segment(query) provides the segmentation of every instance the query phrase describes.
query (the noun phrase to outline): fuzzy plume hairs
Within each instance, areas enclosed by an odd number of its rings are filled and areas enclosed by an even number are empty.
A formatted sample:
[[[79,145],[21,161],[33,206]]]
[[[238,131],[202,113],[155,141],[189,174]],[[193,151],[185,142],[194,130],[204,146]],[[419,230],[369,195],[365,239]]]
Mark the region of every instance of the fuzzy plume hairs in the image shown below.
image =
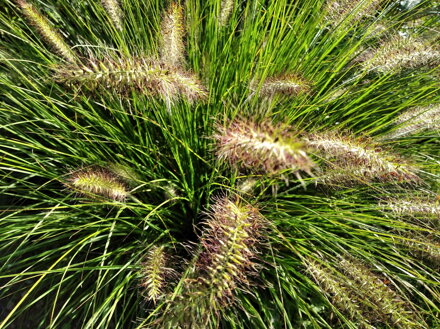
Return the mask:
[[[203,99],[207,96],[205,89],[195,77],[189,73],[175,69],[171,69],[163,63],[151,59],[141,58],[105,58],[101,60],[95,60],[91,59],[84,65],[80,66],[76,65],[60,66],[56,69],[55,76],[56,81],[71,86],[77,86],[91,91],[96,90],[104,90],[109,89],[121,95],[125,95],[132,91],[137,91],[146,95],[150,95],[174,102],[180,97],[186,98],[190,102]]]
[[[330,297],[331,303],[343,312],[351,319],[358,324],[359,328],[371,329],[376,328],[376,324],[387,323],[391,328],[405,329],[409,328],[418,329],[426,328],[424,323],[408,306],[395,291],[385,284],[383,279],[377,275],[371,272],[371,270],[357,260],[344,257],[340,257],[338,264],[338,271],[327,268],[321,264],[322,259],[304,258],[304,265],[308,273],[322,290]]]
[[[258,247],[262,244],[264,232],[268,224],[256,208],[235,197],[228,197],[217,198],[211,208],[204,223],[203,231],[200,240],[200,251],[195,254],[189,277],[183,279],[183,291],[177,298],[168,300],[169,312],[163,315],[159,321],[152,326],[156,328],[217,328],[216,324],[212,323],[212,315],[220,315],[225,307],[235,303],[236,289],[246,289],[251,276],[256,272]]]
[[[258,91],[258,87],[256,83],[251,83],[251,89],[259,92],[258,95],[263,98],[271,98],[276,95],[293,96],[297,96],[309,93],[311,89],[311,83],[302,77],[298,74],[289,73],[291,74],[284,74],[267,78],[262,84],[260,89]]]
[[[67,61],[74,63],[77,57],[67,44],[62,36],[51,26],[49,21],[45,17],[41,15],[38,11],[32,4],[27,2],[24,0],[16,0],[16,2],[21,9],[24,15],[30,23],[50,46],[53,50],[55,52]]]
[[[239,119],[235,119],[226,127],[219,124],[217,127],[217,132],[214,136],[217,148],[217,156],[220,161],[224,161],[233,166],[243,167],[257,171],[262,171],[268,174],[274,174],[281,170],[291,169],[298,174],[301,170],[311,175],[311,170],[314,165],[312,161],[308,156],[302,142],[282,126],[276,126],[269,122],[257,123],[251,120]]]
[[[376,143],[369,139],[362,138],[345,135],[335,132],[325,132],[323,133],[308,134],[304,137],[305,143],[309,148],[315,150],[315,153],[327,160],[327,165],[330,170],[325,173],[323,180],[330,182],[341,182],[356,178],[368,182],[376,181],[414,183],[420,182],[420,178],[416,174],[417,169],[411,165],[405,160],[394,154],[386,151]]]
[[[360,55],[359,59],[362,67],[365,71],[375,71],[381,73],[393,73],[398,72],[404,69],[413,69],[421,67],[425,67],[432,68],[440,64],[440,51],[438,46],[433,46],[423,40],[412,37],[394,35],[387,40],[382,42],[381,46],[374,50],[367,51],[366,53]]]
[[[123,23],[122,22],[122,11],[118,2],[118,0],[101,0],[101,2],[103,6],[107,12],[111,20],[115,26],[118,30],[122,30]]]
[[[124,202],[129,193],[125,184],[119,177],[109,170],[102,168],[87,168],[89,169],[84,169],[73,172],[65,183],[67,187],[83,195],[93,197],[102,197],[116,201]]]
[[[184,36],[183,7],[176,3],[172,3],[164,14],[161,27],[161,44],[160,53],[162,61],[172,67],[180,67],[184,63],[185,49],[183,40]]]
[[[416,107],[404,112],[397,117],[392,123],[399,126],[398,127],[382,137],[382,139],[394,139],[409,136],[420,132],[427,131],[440,131],[440,104],[435,104],[425,107]]]
[[[184,47],[183,38],[184,34],[183,21],[183,8],[176,3],[172,3],[164,15],[161,31],[162,44],[159,52],[161,59],[141,57],[122,57],[116,54],[108,55],[103,58],[90,58],[83,60],[82,64],[76,63],[69,65],[59,65],[54,68],[54,78],[57,82],[86,91],[107,90],[122,96],[125,96],[134,91],[142,94],[159,98],[165,101],[168,108],[179,99],[184,99],[190,103],[197,101],[204,101],[208,95],[207,90],[193,73],[184,69]],[[111,18],[116,11],[107,8],[117,6],[116,2],[112,1],[105,5]],[[114,20],[115,25],[119,24],[117,20]]]

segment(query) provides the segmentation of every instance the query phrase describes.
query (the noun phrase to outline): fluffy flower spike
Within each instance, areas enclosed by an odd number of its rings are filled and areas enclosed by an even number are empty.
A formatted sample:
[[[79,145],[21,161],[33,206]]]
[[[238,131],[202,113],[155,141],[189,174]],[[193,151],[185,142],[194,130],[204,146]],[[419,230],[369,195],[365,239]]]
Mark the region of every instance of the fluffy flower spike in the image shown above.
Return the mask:
[[[160,51],[162,61],[171,66],[180,67],[184,60],[184,43],[183,38],[184,34],[183,13],[183,9],[178,3],[172,3],[166,12],[163,19],[161,29],[162,43]]]
[[[385,284],[383,279],[370,271],[368,267],[354,259],[341,258],[339,265],[340,269],[355,283],[354,287],[361,298],[370,301],[368,308],[364,310],[365,314],[369,315],[371,321],[375,321],[379,320],[380,323],[388,323],[391,327],[404,329],[409,328],[416,328],[421,329],[425,328],[417,315],[408,309],[406,304],[395,291]]]
[[[362,264],[358,261],[341,257],[338,266],[340,272],[332,272],[315,260],[305,259],[304,263],[307,270],[327,296],[332,296],[332,303],[342,311],[349,315],[349,317],[359,323],[359,327],[371,329],[376,328],[375,324],[388,324],[391,328],[405,329],[409,328],[420,329],[425,328],[423,321],[414,313],[408,309],[406,303],[390,287],[385,284],[383,279],[370,271],[369,268]]]
[[[382,203],[381,205],[384,210],[390,210],[394,213],[399,216],[415,216],[432,217],[440,219],[440,202],[438,201],[430,200],[426,198],[415,197],[411,198],[395,199],[390,199]]]
[[[269,78],[264,82],[259,91],[259,95],[262,97],[267,97],[269,98],[278,95],[295,96],[308,93],[310,90],[310,83],[300,76],[296,74],[286,74],[278,76]],[[258,89],[254,84],[251,89]]]
[[[81,65],[59,66],[55,68],[55,79],[59,82],[92,90],[100,89],[105,90],[110,89],[115,91],[120,94],[125,94],[131,91],[137,91],[147,95],[152,95],[161,98],[170,103],[181,97],[190,102],[206,98],[207,94],[206,89],[200,83],[195,76],[187,72],[182,71],[176,68],[170,68],[163,63],[143,58],[118,58],[116,59],[107,57],[101,60],[95,60],[91,59],[86,65]]]
[[[122,30],[122,11],[118,2],[118,0],[101,0],[103,6],[107,12],[110,18],[117,29]]]
[[[360,308],[354,292],[349,287],[345,286],[343,281],[337,276],[332,273],[329,269],[312,259],[305,259],[304,264],[307,271],[325,294],[331,296],[331,301],[334,306],[349,316],[349,318],[359,323],[359,329],[374,329],[375,327],[370,324]]]
[[[155,246],[149,250],[147,255],[146,260],[142,265],[141,275],[142,275],[141,283],[141,287],[145,290],[146,299],[152,301],[155,303],[164,296],[164,290],[165,282],[167,278],[172,270],[166,267],[167,261],[167,257],[164,246]]]
[[[419,182],[420,178],[415,173],[416,169],[398,156],[383,150],[380,146],[367,139],[338,134],[334,132],[313,133],[305,136],[306,145],[313,149],[328,161],[327,165],[330,170],[323,179],[329,182],[357,178],[369,182],[377,180],[394,182],[393,181],[410,183],[413,182]],[[341,174],[337,174],[340,170]]]
[[[390,40],[383,42],[381,46],[378,49],[367,52],[359,57],[359,60],[362,61],[361,66],[368,71],[376,71],[382,73],[391,73],[400,71],[404,69],[412,69],[425,66],[428,67],[434,67],[440,64],[440,52],[438,48],[430,45],[426,42],[417,39],[413,37],[393,36]]]
[[[220,11],[219,19],[218,20],[219,26],[223,27],[223,26],[227,25],[228,22],[234,8],[234,0],[223,0],[221,4]]]
[[[431,267],[435,269],[440,270],[440,245],[439,241],[432,238],[428,236],[424,236],[416,233],[411,236],[408,234],[404,240],[403,239],[401,243],[407,247],[410,253],[417,259],[421,259],[428,263]]]
[[[363,17],[374,15],[379,8],[381,0],[331,0],[327,2],[325,10],[325,19],[327,23],[333,26],[336,26],[340,24],[348,18],[352,18],[346,21],[351,23],[360,21]]]
[[[196,266],[197,272],[201,273],[200,279],[209,290],[213,296],[219,300],[229,300],[237,286],[249,283],[247,277],[250,271],[254,270],[255,265],[254,260],[256,253],[255,247],[262,238],[262,231],[265,226],[264,220],[255,207],[245,204],[238,199],[234,200],[226,197],[216,201],[212,206],[209,219],[205,222],[205,228],[201,238],[202,251],[198,258]]]
[[[157,328],[192,328],[197,329],[216,328],[218,318],[225,308],[233,304],[236,300],[235,295],[238,289],[245,289],[249,284],[249,278],[256,274],[257,262],[255,261],[259,246],[262,244],[265,229],[267,224],[257,209],[238,198],[224,197],[216,200],[210,210],[206,219],[200,240],[200,248],[191,263],[187,276],[182,279],[182,292],[177,296],[171,296],[165,301],[169,307],[170,311],[163,314],[153,325]]]
[[[432,105],[426,107],[417,107],[404,112],[395,119],[393,123],[401,125],[399,127],[383,137],[385,139],[391,139],[398,138],[406,136],[420,132],[428,130],[435,131],[435,130],[440,131],[440,104]]]
[[[70,188],[82,194],[89,196],[100,196],[117,201],[124,201],[129,193],[127,190],[125,185],[114,173],[103,168],[94,168],[92,169],[85,169],[73,173],[66,184]]]
[[[70,48],[66,43],[60,34],[52,27],[47,19],[39,13],[37,9],[30,3],[29,3],[24,0],[16,0],[24,15],[27,19],[35,28],[38,32],[58,55],[59,55],[69,62],[76,62],[76,56]]]
[[[310,174],[313,163],[307,155],[302,143],[290,132],[280,126],[275,126],[268,122],[258,124],[252,121],[240,119],[236,119],[227,126],[217,125],[217,132],[214,136],[217,143],[217,156],[219,160],[223,160],[234,166],[243,166],[252,170],[262,171],[267,173],[272,174],[285,169],[292,169],[297,172],[302,171],[306,172]]]

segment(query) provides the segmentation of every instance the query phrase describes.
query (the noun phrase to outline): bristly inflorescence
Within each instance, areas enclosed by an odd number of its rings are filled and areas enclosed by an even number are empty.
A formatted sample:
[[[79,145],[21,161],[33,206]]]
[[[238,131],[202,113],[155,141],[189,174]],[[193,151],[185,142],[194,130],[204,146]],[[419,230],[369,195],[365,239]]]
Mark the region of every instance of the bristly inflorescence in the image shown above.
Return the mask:
[[[398,199],[396,198],[391,198],[382,202],[381,207],[385,210],[389,210],[399,216],[420,216],[432,218],[436,218],[440,219],[440,201],[433,200],[428,197],[420,198],[422,197],[406,197]]]
[[[17,3],[22,10],[23,14],[32,25],[57,54],[64,58],[67,62],[75,62],[77,57],[67,44],[62,36],[54,29],[46,18],[40,14],[36,8],[32,4],[27,2],[24,0],[16,0]]]
[[[311,88],[311,83],[299,75],[297,74],[285,74],[281,75],[267,78],[261,86],[261,87],[258,91],[258,86],[254,81],[251,85],[251,89],[256,90],[260,97],[270,98],[276,95],[296,96],[309,93]]]
[[[395,328],[403,329],[412,328],[422,329],[425,328],[422,321],[415,312],[409,309],[408,306],[394,290],[384,283],[384,279],[377,275],[372,273],[370,269],[359,261],[355,259],[340,256],[339,267],[346,277],[353,281],[354,285],[352,287],[357,293],[361,300],[367,300],[369,303],[364,305],[365,308],[364,313],[370,317],[371,322],[386,323]]]
[[[165,251],[165,246],[153,246],[148,252],[145,260],[142,264],[141,275],[141,287],[145,290],[144,294],[147,300],[149,300],[155,303],[160,299],[161,299],[165,296],[164,292],[166,281],[174,271],[166,266],[169,260]]]
[[[217,132],[214,136],[217,146],[217,155],[218,159],[229,163],[230,165],[239,167],[242,166],[252,170],[261,171],[270,174],[274,174],[281,170],[292,169],[297,173],[303,171],[311,174],[311,169],[314,164],[308,156],[302,142],[290,131],[283,126],[279,125],[274,125],[268,121],[261,123],[257,123],[251,120],[239,119],[234,119],[227,127],[217,124]]]
[[[122,11],[119,4],[118,0],[101,0],[101,2],[103,6],[106,10],[111,20],[115,26],[118,30],[122,30],[122,24],[123,26],[122,19]]]
[[[382,73],[393,73],[398,72],[404,69],[414,69],[420,67],[426,67],[431,68],[440,64],[440,52],[439,48],[431,45],[426,41],[409,36],[394,35],[387,40],[383,42],[379,48],[368,51],[360,56],[359,59],[364,70],[369,71],[376,71]]]
[[[304,266],[309,274],[314,280],[325,294],[330,297],[332,304],[347,315],[351,320],[356,321],[360,329],[373,329],[375,328],[365,316],[360,306],[361,304],[357,299],[356,293],[352,290],[350,286],[346,286],[347,281],[332,273],[332,270],[326,267],[317,261],[310,258],[304,259]]]
[[[409,309],[407,305],[396,292],[386,285],[381,277],[371,272],[369,268],[362,264],[357,260],[341,256],[337,266],[339,271],[332,271],[317,261],[312,259],[305,259],[304,263],[308,273],[313,277],[316,282],[325,293],[330,296],[333,304],[344,312],[353,320],[357,322],[360,328],[375,328],[375,325],[380,323],[389,325],[395,328],[407,329],[411,328],[418,329],[423,329],[423,322],[416,313]]]
[[[219,301],[231,299],[237,286],[248,284],[248,274],[255,269],[255,259],[257,252],[255,248],[262,240],[262,234],[266,225],[263,218],[255,207],[245,203],[239,199],[225,197],[218,200],[212,205],[201,239],[201,245],[202,251],[198,257],[196,265],[196,271],[200,274],[199,278],[203,283]]]
[[[440,240],[433,237],[416,232],[409,231],[402,235],[402,238],[395,242],[400,246],[405,246],[408,250],[409,253],[415,257],[417,261],[423,260],[422,261],[427,264],[434,269],[440,270]]]
[[[65,183],[66,186],[81,194],[91,197],[102,197],[118,201],[125,201],[129,193],[125,184],[119,177],[109,170],[102,168],[87,168],[89,169],[84,169],[73,172]]]
[[[131,91],[137,91],[144,94],[159,97],[169,102],[175,102],[180,96],[190,102],[197,100],[205,99],[208,93],[204,87],[193,74],[176,68],[172,68],[161,62],[145,58],[113,58],[107,57],[100,60],[95,60],[91,59],[85,64],[80,65],[76,64],[70,65],[57,66],[55,70],[55,80],[64,84],[81,87],[91,91],[96,90],[104,90],[109,89],[123,95],[127,94]]]
[[[234,8],[234,0],[222,0],[220,10],[220,14],[218,20],[219,26],[221,27],[226,26],[232,13]]]
[[[172,67],[179,67],[184,63],[185,50],[183,38],[184,36],[183,8],[177,3],[172,3],[166,12],[165,12],[161,27],[161,44],[160,53],[162,61]]]
[[[326,4],[325,11],[325,20],[327,24],[334,26],[341,24],[345,20],[351,24],[354,22],[359,22],[363,18],[367,16],[373,16],[380,7],[381,0],[329,0]]]
[[[168,306],[168,312],[164,313],[153,325],[154,328],[164,328],[168,329],[177,328],[194,329],[217,328],[216,321],[225,308],[232,305],[237,301],[236,297],[237,289],[246,291],[251,279],[256,273],[258,267],[257,256],[261,247],[264,243],[264,233],[268,227],[268,223],[255,207],[246,203],[238,197],[229,197],[225,196],[216,200],[211,207],[204,225],[198,250],[195,254],[188,271],[188,276],[183,277],[181,293],[177,296],[171,296],[165,301]]]
[[[381,146],[369,139],[345,135],[335,132],[325,132],[321,133],[308,134],[304,137],[305,143],[308,147],[315,150],[317,154],[327,160],[326,165],[329,170],[324,175],[323,179],[330,182],[344,181],[356,179],[363,180],[368,182],[379,181],[412,183],[421,181],[416,172],[416,168],[411,165],[405,160],[399,156],[384,150]]]
[[[406,111],[399,115],[392,123],[396,124],[400,126],[398,127],[387,134],[382,139],[392,139],[404,137],[424,131],[440,131],[440,104],[436,104],[425,107],[416,107]]]

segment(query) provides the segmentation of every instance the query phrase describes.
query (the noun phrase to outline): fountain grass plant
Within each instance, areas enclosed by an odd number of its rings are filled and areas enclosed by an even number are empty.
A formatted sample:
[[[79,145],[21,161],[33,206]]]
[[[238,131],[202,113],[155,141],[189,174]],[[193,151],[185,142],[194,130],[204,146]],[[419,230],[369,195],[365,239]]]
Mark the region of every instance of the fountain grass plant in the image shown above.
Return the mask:
[[[95,1],[89,0],[3,0],[0,14],[0,328],[116,329],[317,328],[440,328],[439,219],[440,195],[440,137],[437,117],[440,100],[439,3],[435,1],[326,0],[274,1],[200,0],[150,1],[128,0]]]

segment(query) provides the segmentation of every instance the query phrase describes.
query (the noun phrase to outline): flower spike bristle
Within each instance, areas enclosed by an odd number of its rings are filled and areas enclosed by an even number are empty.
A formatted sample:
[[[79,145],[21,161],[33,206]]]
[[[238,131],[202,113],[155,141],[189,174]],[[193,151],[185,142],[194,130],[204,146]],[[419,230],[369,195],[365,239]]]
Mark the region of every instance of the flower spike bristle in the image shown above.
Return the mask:
[[[424,131],[430,130],[431,131],[440,131],[440,104],[432,105],[426,107],[416,107],[404,112],[395,119],[393,123],[401,125],[396,129],[382,137],[382,139],[392,139],[399,138],[418,133]]]
[[[369,71],[375,71],[381,73],[393,73],[398,72],[404,69],[413,69],[421,67],[425,67],[432,68],[440,64],[440,52],[439,48],[429,44],[428,42],[414,37],[399,36],[392,36],[389,40],[383,42],[381,46],[376,50],[372,50],[360,55],[359,59],[364,70]]]
[[[303,78],[297,74],[286,74],[273,77],[271,77],[265,80],[261,87],[258,94],[262,97],[270,98],[276,95],[295,96],[306,94],[310,92],[310,83]],[[251,87],[253,89],[257,89],[254,82]]]
[[[146,300],[151,300],[154,304],[160,299],[164,298],[164,287],[166,279],[169,275],[172,270],[166,267],[168,261],[167,256],[165,252],[165,246],[153,246],[148,252],[145,262],[143,262],[142,267],[141,273],[142,277],[141,282],[141,286],[145,291]]]
[[[232,12],[234,8],[234,0],[222,0],[221,6],[220,9],[220,14],[218,20],[219,26],[221,27],[226,26],[231,16]]]
[[[67,61],[72,63],[76,61],[76,56],[64,40],[62,36],[50,25],[49,21],[45,17],[40,14],[33,4],[29,3],[24,0],[16,0],[24,15],[56,53],[62,57]]]
[[[125,185],[119,177],[109,170],[102,168],[91,168],[89,169],[83,169],[72,173],[67,181],[66,186],[84,195],[94,197],[100,196],[117,201],[123,202],[129,194]]]
[[[311,170],[314,164],[308,156],[301,141],[283,127],[281,126],[276,126],[269,122],[259,124],[251,120],[235,119],[227,127],[220,125],[217,126],[217,133],[213,136],[217,144],[217,156],[219,160],[223,160],[234,166],[241,166],[258,171],[260,170],[269,174],[274,174],[281,170],[292,169],[296,172],[301,171],[311,174]]]
[[[159,97],[170,102],[174,101],[180,97],[185,99],[190,102],[197,100],[204,100],[207,96],[207,92],[205,88],[193,74],[174,68],[170,68],[166,64],[151,59],[141,58],[111,58],[107,57],[101,60],[90,59],[87,64],[83,65],[57,66],[55,69],[55,80],[64,84],[76,86],[90,90],[106,90],[110,89],[120,94],[124,95],[133,90],[138,91],[144,94]]]
[[[375,181],[411,183],[416,183],[420,182],[420,178],[416,175],[416,168],[412,166],[405,160],[396,155],[386,151],[378,144],[369,139],[345,135],[335,132],[325,132],[321,133],[309,134],[305,136],[305,143],[310,149],[314,149],[318,155],[327,160],[326,164],[329,170],[324,173],[323,180],[329,182],[346,181],[357,177],[361,180],[368,182]]]
[[[161,32],[162,43],[160,51],[162,61],[171,66],[180,67],[184,61],[184,43],[183,38],[184,34],[183,13],[183,9],[178,3],[172,3],[166,12],[162,21]]]
[[[118,30],[122,30],[122,11],[118,2],[118,0],[101,0],[103,6],[106,10],[110,18],[115,26]]]

